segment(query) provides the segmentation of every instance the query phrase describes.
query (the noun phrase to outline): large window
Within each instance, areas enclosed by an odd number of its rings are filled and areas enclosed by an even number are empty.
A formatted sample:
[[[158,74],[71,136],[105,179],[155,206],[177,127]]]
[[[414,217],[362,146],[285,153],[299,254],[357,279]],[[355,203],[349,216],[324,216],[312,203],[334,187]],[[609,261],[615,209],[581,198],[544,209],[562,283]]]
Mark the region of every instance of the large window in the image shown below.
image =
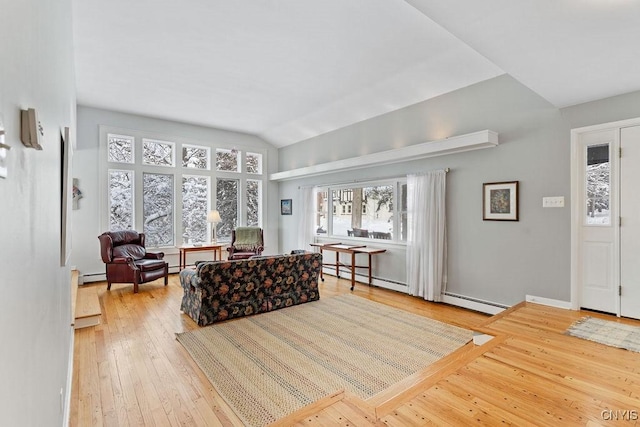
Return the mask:
[[[102,161],[101,167],[106,178],[106,207],[104,223],[109,230],[135,229],[145,233],[148,247],[169,247],[189,243],[209,242],[212,224],[206,222],[207,215],[210,210],[217,209],[223,221],[217,225],[218,237],[223,241],[230,238],[231,230],[240,225],[262,226],[262,190],[266,177],[262,170],[263,154],[255,151],[245,152],[235,149],[201,143],[187,143],[149,135],[143,132],[127,131],[101,126]]]
[[[316,234],[323,235],[402,241],[406,241],[406,183],[404,179],[355,186],[338,186],[321,189],[317,191],[316,200],[317,209],[315,221],[316,227]]]
[[[235,179],[218,179],[216,194],[217,208],[220,214],[222,220],[217,229],[218,236],[222,239],[230,239],[232,230],[238,225],[239,215],[239,204],[238,195],[239,180]]]
[[[133,182],[133,172],[120,170],[108,170],[108,202],[109,216],[108,225],[110,230],[125,230],[132,229],[134,225],[133,194],[134,183]]]
[[[182,241],[191,242],[205,242],[208,236],[206,218],[209,210],[210,202],[210,178],[206,176],[202,176],[184,175],[182,181]]]
[[[151,247],[164,246],[170,246],[174,245],[174,217],[173,213],[174,207],[174,176],[166,174],[143,173],[143,231],[146,236],[146,244]]]

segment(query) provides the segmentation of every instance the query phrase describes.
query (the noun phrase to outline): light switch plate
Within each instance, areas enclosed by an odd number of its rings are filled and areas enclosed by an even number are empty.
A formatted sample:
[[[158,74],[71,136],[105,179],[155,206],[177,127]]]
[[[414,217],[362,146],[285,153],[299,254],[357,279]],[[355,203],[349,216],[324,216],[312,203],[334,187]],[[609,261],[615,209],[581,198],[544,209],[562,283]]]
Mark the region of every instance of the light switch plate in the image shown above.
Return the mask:
[[[560,208],[564,207],[564,196],[558,196],[554,197],[543,197],[543,208]]]
[[[0,178],[7,178],[8,172],[7,161],[7,157],[9,146],[5,145],[5,136],[4,119],[2,114],[0,114]]]

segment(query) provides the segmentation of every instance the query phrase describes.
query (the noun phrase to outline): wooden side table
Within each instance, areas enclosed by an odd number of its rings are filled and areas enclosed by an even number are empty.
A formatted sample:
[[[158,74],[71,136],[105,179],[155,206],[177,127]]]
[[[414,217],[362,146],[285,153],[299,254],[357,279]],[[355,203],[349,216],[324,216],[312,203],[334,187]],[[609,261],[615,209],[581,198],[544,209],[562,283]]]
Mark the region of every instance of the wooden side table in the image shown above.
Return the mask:
[[[213,251],[213,259],[214,261],[222,259],[222,249],[223,245],[215,244],[203,244],[199,246],[196,246],[192,244],[184,245],[178,247],[179,251],[179,270],[186,268],[186,256],[188,252],[207,251]]]
[[[351,289],[353,292],[356,283],[355,278],[357,268],[366,268],[368,272],[368,283],[371,287],[372,281],[372,255],[378,254],[386,252],[386,249],[369,248],[363,245],[346,245],[338,243],[329,243],[325,244],[321,243],[311,243],[311,247],[318,247],[321,254],[325,251],[331,251],[336,252],[336,257],[335,266],[336,276],[340,278],[340,268],[344,267],[350,271],[351,277]],[[356,265],[356,254],[368,254],[368,265]],[[349,254],[351,259],[349,264],[342,263],[340,260],[340,253],[344,253]],[[320,278],[324,281],[323,272],[321,268]],[[323,265],[329,265],[333,266],[333,264],[327,264],[323,263]]]

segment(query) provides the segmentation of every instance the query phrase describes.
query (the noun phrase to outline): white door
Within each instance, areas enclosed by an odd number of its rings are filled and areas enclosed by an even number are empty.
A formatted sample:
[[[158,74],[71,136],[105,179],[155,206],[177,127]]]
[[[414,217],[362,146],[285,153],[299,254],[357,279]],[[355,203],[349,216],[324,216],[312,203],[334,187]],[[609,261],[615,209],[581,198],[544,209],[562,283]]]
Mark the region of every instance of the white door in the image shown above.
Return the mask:
[[[620,130],[621,157],[620,162],[620,215],[621,219],[620,236],[620,316],[630,317],[640,319],[640,126],[625,127]]]
[[[615,173],[618,165],[618,129],[610,129],[584,133],[580,135],[578,161],[578,196],[576,200],[580,207],[578,210],[580,235],[578,265],[578,282],[580,290],[579,307],[617,314],[619,302],[618,293],[619,266],[618,259],[619,248],[618,243],[618,221]]]

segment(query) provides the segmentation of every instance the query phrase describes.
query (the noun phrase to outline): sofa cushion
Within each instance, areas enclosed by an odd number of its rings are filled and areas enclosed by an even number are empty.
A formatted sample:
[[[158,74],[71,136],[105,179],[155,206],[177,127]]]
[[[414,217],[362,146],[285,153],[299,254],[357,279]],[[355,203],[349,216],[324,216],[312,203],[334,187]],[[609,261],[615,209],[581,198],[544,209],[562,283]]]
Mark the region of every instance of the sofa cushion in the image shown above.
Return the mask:
[[[138,260],[144,258],[146,251],[144,247],[138,245],[132,244],[126,244],[122,245],[116,246],[113,249],[113,257],[129,257],[135,260]]]

